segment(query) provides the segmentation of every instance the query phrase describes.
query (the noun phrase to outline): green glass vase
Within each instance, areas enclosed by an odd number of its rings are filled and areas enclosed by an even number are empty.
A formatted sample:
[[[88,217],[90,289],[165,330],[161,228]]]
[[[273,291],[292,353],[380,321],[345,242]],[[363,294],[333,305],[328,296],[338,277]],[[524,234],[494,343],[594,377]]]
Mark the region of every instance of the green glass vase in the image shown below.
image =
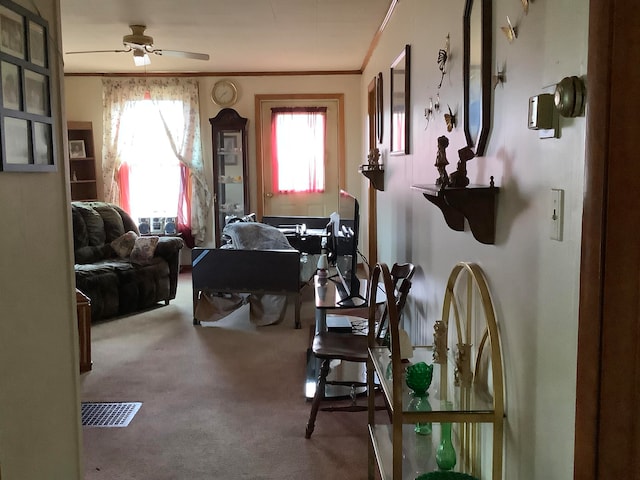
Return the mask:
[[[420,395],[415,392],[411,394],[411,399],[408,405],[409,411],[424,412],[429,412],[433,410],[429,401],[429,397],[427,393]],[[432,422],[417,422],[414,428],[415,433],[422,435],[430,435],[432,432]]]
[[[451,437],[451,423],[441,423],[441,440],[436,452],[436,461],[439,468],[444,471],[452,470],[456,464],[456,454]]]
[[[406,368],[406,385],[417,395],[425,395],[427,390],[431,384],[433,372],[433,364],[429,365],[424,362],[418,362],[418,363],[410,365]]]

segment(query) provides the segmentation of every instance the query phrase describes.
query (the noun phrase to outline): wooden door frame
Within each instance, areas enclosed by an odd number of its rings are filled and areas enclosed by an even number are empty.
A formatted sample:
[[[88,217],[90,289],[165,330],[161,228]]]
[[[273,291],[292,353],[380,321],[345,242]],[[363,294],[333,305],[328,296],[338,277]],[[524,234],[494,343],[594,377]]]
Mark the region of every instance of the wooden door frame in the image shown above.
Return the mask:
[[[368,191],[368,261],[372,269],[377,263],[377,190],[369,180]],[[368,137],[369,153],[377,146],[377,137],[378,133],[376,127],[378,112],[377,96],[379,87],[375,76],[368,86],[367,100],[368,122],[369,133]]]
[[[587,480],[622,478],[636,478],[640,469],[640,423],[637,412],[640,401],[640,249],[636,228],[640,221],[640,164],[636,139],[640,128],[640,99],[636,91],[640,70],[640,45],[636,34],[640,29],[640,7],[635,0],[590,0],[587,87],[588,91],[585,169],[585,182],[580,283],[574,472],[574,479]]]
[[[262,143],[262,123],[261,106],[262,102],[267,101],[307,100],[314,101],[337,101],[338,106],[337,119],[337,137],[338,149],[337,153],[338,169],[338,190],[345,189],[346,182],[345,175],[346,170],[345,129],[344,94],[340,93],[311,93],[309,94],[256,94],[254,98],[256,133],[256,173],[257,183],[256,214],[259,220],[262,218],[264,211],[264,192],[263,185],[264,173],[262,169],[264,153]]]

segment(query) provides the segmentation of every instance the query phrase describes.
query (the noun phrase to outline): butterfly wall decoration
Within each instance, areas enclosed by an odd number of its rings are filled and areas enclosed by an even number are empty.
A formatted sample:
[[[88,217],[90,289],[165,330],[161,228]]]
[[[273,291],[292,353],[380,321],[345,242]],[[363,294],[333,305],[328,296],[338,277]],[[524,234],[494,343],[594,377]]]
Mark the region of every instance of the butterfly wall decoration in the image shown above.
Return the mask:
[[[449,52],[450,48],[450,35],[448,34],[446,38],[445,49],[439,49],[437,61],[439,69],[441,73],[441,79],[437,89],[440,89],[446,72],[446,64],[450,56]]]
[[[448,106],[449,113],[445,113],[444,116],[447,128],[447,131],[450,132],[456,127],[456,114],[453,113],[449,105]]]
[[[529,5],[530,1],[528,0],[521,0],[523,8],[525,15],[528,14]]]
[[[517,25],[514,27],[511,22],[509,16],[506,16],[507,24],[507,26],[502,26],[501,29],[510,43],[512,43],[517,37]]]

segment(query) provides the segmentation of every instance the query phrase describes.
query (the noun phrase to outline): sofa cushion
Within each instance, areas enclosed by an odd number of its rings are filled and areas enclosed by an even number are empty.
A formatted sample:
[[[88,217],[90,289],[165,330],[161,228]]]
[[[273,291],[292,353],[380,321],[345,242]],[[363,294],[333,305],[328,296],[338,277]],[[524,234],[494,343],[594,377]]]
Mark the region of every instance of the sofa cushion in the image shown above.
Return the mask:
[[[123,258],[129,257],[134,247],[136,239],[139,237],[134,231],[128,231],[117,238],[110,243],[111,246],[118,257]]]
[[[108,204],[100,202],[101,203],[94,203],[93,207],[101,216],[104,224],[105,238],[105,243],[110,243],[114,240],[122,236],[126,232],[121,215],[118,211]]]
[[[120,207],[114,204],[109,205],[116,210],[120,215],[123,222],[124,231],[134,231],[138,235],[140,235],[136,222],[134,222],[130,215]]]
[[[87,229],[88,241],[88,245],[93,246],[97,246],[104,245],[106,236],[104,226],[104,222],[100,214],[90,205],[80,202],[75,202],[74,204],[80,213],[83,219]]]
[[[159,236],[143,236],[136,238],[134,246],[130,256],[130,261],[135,264],[144,265],[151,263],[155,254],[155,250],[159,240]]]
[[[89,245],[88,237],[88,233],[86,225],[82,215],[78,207],[72,204],[72,217],[73,229],[74,251],[80,248],[85,247]]]
[[[98,246],[87,246],[74,250],[74,257],[75,264],[89,264],[113,257],[114,255],[114,249],[109,245],[102,245]]]

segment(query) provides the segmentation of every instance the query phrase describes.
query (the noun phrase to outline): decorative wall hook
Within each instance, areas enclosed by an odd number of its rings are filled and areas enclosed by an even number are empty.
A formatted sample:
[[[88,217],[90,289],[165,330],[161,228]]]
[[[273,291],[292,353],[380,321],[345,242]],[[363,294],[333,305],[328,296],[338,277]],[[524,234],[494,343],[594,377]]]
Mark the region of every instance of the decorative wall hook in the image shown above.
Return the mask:
[[[445,44],[445,48],[438,51],[438,56],[437,61],[439,69],[441,73],[441,79],[437,89],[441,88],[442,83],[446,73],[446,64],[450,56],[450,36],[451,35],[447,34]]]
[[[502,26],[501,29],[510,43],[512,43],[517,37],[517,30],[518,24],[514,27],[511,22],[509,16],[506,16],[507,24],[509,25],[505,26]]]
[[[450,132],[456,127],[457,123],[456,114],[453,113],[449,105],[448,107],[449,113],[445,113],[444,116],[447,127],[447,131]]]

